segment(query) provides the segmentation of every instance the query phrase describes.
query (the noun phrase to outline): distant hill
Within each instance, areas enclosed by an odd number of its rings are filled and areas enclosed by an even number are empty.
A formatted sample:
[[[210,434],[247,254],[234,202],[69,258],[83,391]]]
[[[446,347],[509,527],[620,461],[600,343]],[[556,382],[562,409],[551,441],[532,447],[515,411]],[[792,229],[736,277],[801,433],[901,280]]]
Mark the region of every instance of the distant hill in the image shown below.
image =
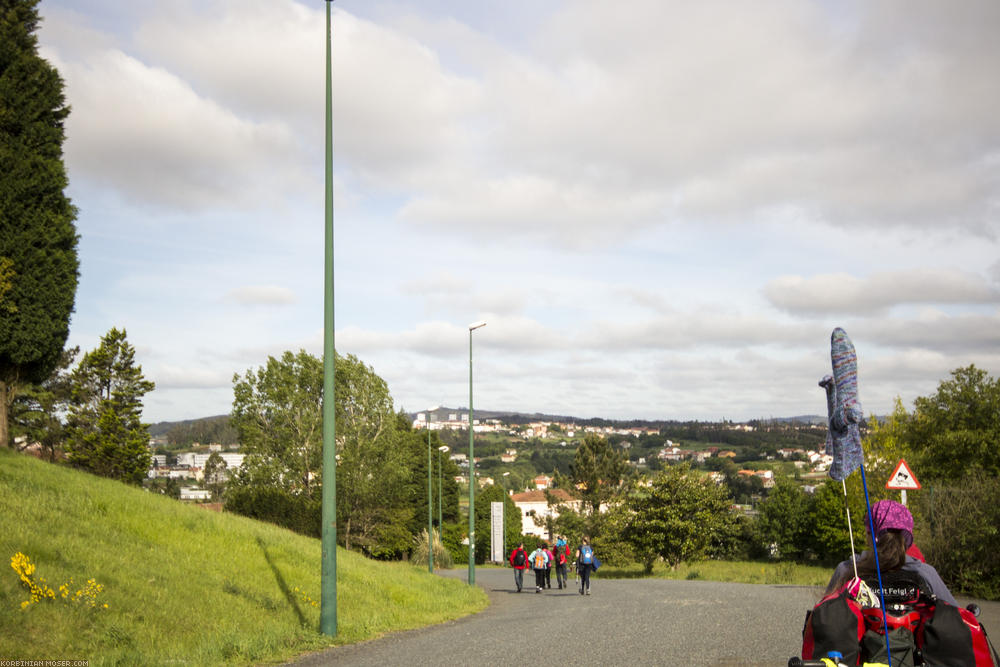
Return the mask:
[[[231,427],[229,415],[219,415],[215,416],[176,422],[160,422],[149,427],[150,438],[166,438],[171,447],[186,447],[196,443],[204,444],[215,443],[225,445],[234,445],[239,443],[238,433]]]
[[[597,417],[584,418],[564,415],[481,409],[476,408],[474,417],[479,420],[492,419],[502,419],[508,423],[521,424],[539,421],[569,423],[596,426],[658,427],[695,423],[707,424],[723,422],[710,422],[694,420],[641,420],[620,420]],[[235,444],[234,434],[219,429],[228,428],[228,414],[178,421],[162,421],[149,426],[150,437],[168,436],[174,439],[185,439],[200,442],[219,442],[223,444]],[[820,415],[801,415],[789,417],[763,417],[747,421],[823,425],[828,419]],[[468,407],[443,407],[434,410],[436,418],[449,414],[468,414]],[[411,420],[427,410],[406,413]]]
[[[164,421],[158,422],[149,426],[149,432],[150,436],[155,437],[165,435],[173,428],[180,426],[190,426],[196,423],[203,422],[207,420],[211,420],[228,419],[228,415],[218,415],[213,416],[177,421]]]
[[[652,420],[642,419],[621,420],[598,417],[590,417],[586,418],[562,415],[556,415],[536,412],[530,413],[511,411],[485,410],[476,408],[474,416],[477,420],[494,419],[501,419],[509,423],[526,423],[538,421],[556,422],[598,426],[659,427],[663,426],[696,423],[704,424],[723,423],[718,422],[693,420],[667,419]],[[790,417],[764,417],[748,420],[748,422],[769,422],[809,424],[826,424],[827,418],[819,415],[803,415]],[[440,419],[442,414],[468,414],[468,407],[453,408],[444,406],[434,410],[435,417]],[[416,418],[417,414],[425,413],[426,410],[407,413],[411,420]]]

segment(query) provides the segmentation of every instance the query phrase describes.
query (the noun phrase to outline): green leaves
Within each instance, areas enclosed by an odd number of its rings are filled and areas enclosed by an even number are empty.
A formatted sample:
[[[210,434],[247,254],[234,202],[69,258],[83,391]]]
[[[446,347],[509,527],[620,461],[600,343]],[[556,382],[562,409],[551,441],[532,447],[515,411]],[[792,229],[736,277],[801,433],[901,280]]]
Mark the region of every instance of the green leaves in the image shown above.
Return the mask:
[[[735,519],[730,510],[731,500],[723,489],[706,478],[691,473],[688,465],[671,466],[659,474],[648,488],[639,487],[625,499],[625,508],[628,513],[622,533],[623,538],[628,541],[649,570],[658,556],[673,568],[683,561],[697,560],[706,556],[712,545],[735,530]]]
[[[125,330],[111,329],[102,339],[99,348],[85,354],[70,376],[70,406],[67,421],[66,451],[70,463],[93,473],[138,485],[145,477],[150,464],[147,425],[141,422],[142,397],[154,388],[154,383],[145,379],[141,367],[134,363],[135,350],[127,341]]]
[[[593,514],[597,513],[601,505],[615,496],[628,469],[624,456],[605,439],[595,435],[587,435],[582,443],[577,448],[571,468],[573,481],[580,490],[581,495]]]
[[[915,411],[908,424],[907,433],[915,450],[920,454],[924,474],[915,470],[917,478],[959,480],[975,469],[995,476],[1000,475],[1000,449],[997,445],[1000,440],[1000,379],[992,378],[983,370],[971,365],[952,372],[952,379],[940,382],[937,393],[931,396],[917,398],[914,403]]]
[[[410,527],[414,511],[413,486],[410,482],[413,461],[402,441],[387,384],[355,355],[335,358],[335,412],[336,426],[338,539],[348,549],[360,547],[374,556],[394,555],[411,547]],[[272,487],[294,496],[318,499],[322,490],[323,411],[323,360],[302,350],[297,353],[285,351],[279,360],[270,356],[264,366],[234,377],[234,398],[231,424],[238,431],[246,459],[232,483],[239,487]]]
[[[0,400],[0,445],[8,445],[8,408],[19,387],[26,382],[42,382],[57,365],[69,332],[69,320],[74,304],[78,273],[77,238],[74,224],[75,210],[63,191],[68,183],[62,159],[63,125],[69,111],[63,96],[63,83],[57,71],[38,55],[36,31],[38,23],[37,0],[9,0],[0,11]]]

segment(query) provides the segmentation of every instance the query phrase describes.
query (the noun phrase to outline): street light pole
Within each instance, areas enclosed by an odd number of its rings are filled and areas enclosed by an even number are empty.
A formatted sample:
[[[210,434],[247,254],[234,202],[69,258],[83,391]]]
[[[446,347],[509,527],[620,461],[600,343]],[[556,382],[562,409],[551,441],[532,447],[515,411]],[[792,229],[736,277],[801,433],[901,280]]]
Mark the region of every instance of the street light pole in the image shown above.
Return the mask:
[[[475,585],[475,481],[474,458],[474,436],[473,387],[472,335],[473,331],[486,325],[486,321],[480,321],[469,325],[469,527],[468,536],[469,540],[468,565],[468,584]]]
[[[431,438],[430,419],[431,411],[429,408],[426,421],[428,450],[427,476],[427,483],[428,523],[428,568],[430,573],[433,574],[433,532],[432,517],[433,513],[432,472]]]
[[[337,637],[337,571],[336,464],[334,298],[334,277],[333,185],[332,54],[331,0],[326,1],[326,97],[325,136],[325,220],[324,333],[324,382],[322,412],[323,430],[321,520],[321,587],[320,632],[331,637]]]
[[[443,535],[443,490],[442,481],[443,475],[441,455],[450,450],[449,446],[445,445],[438,448],[439,454],[438,460],[439,464],[439,481],[438,506],[439,533]]]

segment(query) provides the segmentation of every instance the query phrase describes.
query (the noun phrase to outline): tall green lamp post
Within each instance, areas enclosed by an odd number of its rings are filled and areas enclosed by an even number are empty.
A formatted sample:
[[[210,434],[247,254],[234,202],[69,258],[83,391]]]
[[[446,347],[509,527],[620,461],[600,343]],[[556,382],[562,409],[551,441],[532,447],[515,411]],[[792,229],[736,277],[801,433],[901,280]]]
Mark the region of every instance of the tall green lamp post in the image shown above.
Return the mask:
[[[437,409],[437,406],[428,409],[426,422],[428,450],[427,477],[428,530],[428,568],[430,573],[433,573],[433,499],[432,476],[432,461],[431,430],[430,425],[432,412]]]
[[[331,0],[326,1],[326,84],[325,151],[325,219],[324,314],[324,391],[322,408],[323,430],[323,464],[321,510],[322,520],[321,543],[321,589],[320,632],[333,638],[337,636],[337,571],[336,552],[337,544],[336,519],[335,356],[334,321],[334,283],[333,182],[332,63]]]
[[[438,500],[438,529],[440,534],[443,534],[443,486],[442,481],[443,477],[442,462],[442,454],[451,450],[448,445],[443,445],[438,448],[439,453],[438,460],[439,479]]]
[[[469,450],[469,524],[468,537],[469,541],[468,564],[468,584],[475,585],[475,485],[474,431],[473,392],[473,376],[472,335],[473,331],[486,325],[486,321],[479,321],[469,325]]]

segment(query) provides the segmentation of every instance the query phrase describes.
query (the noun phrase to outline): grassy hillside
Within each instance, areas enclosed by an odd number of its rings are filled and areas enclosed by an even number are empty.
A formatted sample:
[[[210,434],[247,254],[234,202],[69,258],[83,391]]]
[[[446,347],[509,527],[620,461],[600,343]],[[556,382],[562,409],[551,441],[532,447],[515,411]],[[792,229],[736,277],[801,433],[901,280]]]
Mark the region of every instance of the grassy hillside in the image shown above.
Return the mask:
[[[368,639],[390,631],[418,627],[454,618],[485,608],[487,600],[481,589],[427,574],[423,569],[400,563],[377,563],[338,549],[338,636],[334,641],[318,633],[320,588],[320,542],[235,515],[211,512],[101,478],[43,462],[0,448],[0,657],[7,659],[89,659],[91,664],[243,664],[282,661],[307,650]],[[32,579],[44,578],[57,597],[21,607],[32,596],[10,564],[14,554],[24,553],[36,567]],[[104,589],[75,603],[60,598],[59,586],[67,583],[69,599],[92,578]]]

